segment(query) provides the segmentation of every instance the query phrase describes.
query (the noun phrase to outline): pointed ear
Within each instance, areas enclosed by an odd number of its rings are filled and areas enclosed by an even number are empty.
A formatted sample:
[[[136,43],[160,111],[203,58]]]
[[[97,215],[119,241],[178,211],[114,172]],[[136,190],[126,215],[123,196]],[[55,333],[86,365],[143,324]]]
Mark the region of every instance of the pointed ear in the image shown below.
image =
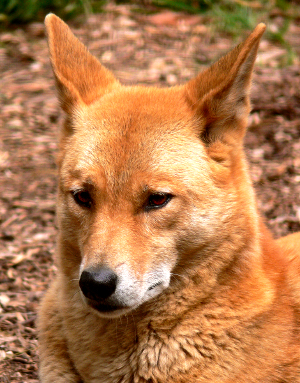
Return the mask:
[[[203,141],[208,145],[218,140],[234,142],[242,140],[245,133],[250,106],[249,94],[250,90],[252,73],[260,39],[265,30],[265,25],[261,23],[255,29],[246,40],[231,51],[210,67],[185,85],[185,94],[188,102],[199,120],[200,135]]]
[[[100,63],[74,35],[66,24],[59,18],[53,14],[48,14],[45,19],[45,23],[47,32],[52,67],[55,75],[57,87],[62,108],[69,114],[75,105],[83,104],[89,105],[106,93],[110,91],[115,85],[119,84],[110,71],[103,67]]]

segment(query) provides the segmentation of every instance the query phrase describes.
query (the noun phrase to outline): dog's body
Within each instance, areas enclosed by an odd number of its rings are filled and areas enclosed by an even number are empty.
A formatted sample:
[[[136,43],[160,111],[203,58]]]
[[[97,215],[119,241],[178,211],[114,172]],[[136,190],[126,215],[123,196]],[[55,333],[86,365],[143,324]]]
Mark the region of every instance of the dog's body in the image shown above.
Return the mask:
[[[60,142],[58,214],[59,227],[58,254],[58,275],[43,301],[39,318],[41,383],[252,383],[300,382],[300,266],[299,233],[274,241],[259,217],[242,147],[249,109],[249,87],[258,44],[265,27],[260,24],[246,41],[185,86],[164,89],[121,86],[114,78],[84,47],[71,33],[66,25],[54,15],[49,15],[46,22],[52,63],[63,109],[68,114]]]

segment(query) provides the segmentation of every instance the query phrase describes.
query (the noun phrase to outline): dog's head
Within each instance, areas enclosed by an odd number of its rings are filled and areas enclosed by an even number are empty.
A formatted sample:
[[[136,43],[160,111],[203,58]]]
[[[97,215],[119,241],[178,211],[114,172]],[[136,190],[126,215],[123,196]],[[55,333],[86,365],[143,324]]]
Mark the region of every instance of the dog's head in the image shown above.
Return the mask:
[[[216,274],[230,263],[242,240],[245,246],[254,237],[256,214],[252,211],[253,196],[245,166],[242,146],[250,105],[248,97],[252,71],[260,38],[266,27],[260,23],[248,39],[212,66],[185,85],[167,89],[122,86],[107,69],[102,66],[73,35],[65,23],[53,15],[48,15],[46,20],[51,58],[61,105],[67,116],[61,135],[59,161],[59,191],[58,216],[60,232],[60,267],[72,284],[79,284],[83,301],[104,316],[113,317],[131,310],[158,295],[171,284],[172,280],[198,271],[206,282],[205,276]]]

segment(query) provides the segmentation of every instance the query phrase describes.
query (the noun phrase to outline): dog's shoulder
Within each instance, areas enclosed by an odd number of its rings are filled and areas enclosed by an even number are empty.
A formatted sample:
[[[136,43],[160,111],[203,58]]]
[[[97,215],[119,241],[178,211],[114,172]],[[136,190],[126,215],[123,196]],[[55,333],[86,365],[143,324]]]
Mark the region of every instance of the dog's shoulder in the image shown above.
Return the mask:
[[[300,262],[300,232],[295,232],[297,233],[290,234],[284,237],[277,239],[276,242],[281,248],[285,256],[286,256],[292,261]]]
[[[276,240],[276,243],[279,247],[283,256],[287,263],[287,270],[288,282],[291,289],[294,300],[297,305],[300,311],[300,231],[286,236]]]

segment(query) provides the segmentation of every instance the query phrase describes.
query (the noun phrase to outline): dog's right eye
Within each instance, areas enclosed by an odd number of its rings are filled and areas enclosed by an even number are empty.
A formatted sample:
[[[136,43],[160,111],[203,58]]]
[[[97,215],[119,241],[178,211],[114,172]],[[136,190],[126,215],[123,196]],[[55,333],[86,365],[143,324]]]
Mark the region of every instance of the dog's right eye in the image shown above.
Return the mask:
[[[74,199],[77,204],[83,207],[90,208],[92,203],[92,199],[90,194],[88,191],[82,190],[81,191],[77,191],[73,192],[72,193]]]
[[[148,198],[146,205],[146,209],[148,210],[161,208],[165,206],[169,203],[173,196],[169,193],[152,193]]]

